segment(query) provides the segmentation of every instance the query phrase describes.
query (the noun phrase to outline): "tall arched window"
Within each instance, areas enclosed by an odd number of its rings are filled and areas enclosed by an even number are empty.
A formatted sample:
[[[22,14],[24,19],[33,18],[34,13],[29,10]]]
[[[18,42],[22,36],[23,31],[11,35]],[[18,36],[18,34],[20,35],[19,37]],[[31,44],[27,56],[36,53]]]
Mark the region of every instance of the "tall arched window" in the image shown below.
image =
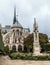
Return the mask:
[[[16,30],[16,31],[19,36],[19,30]]]
[[[22,35],[22,32],[20,32],[20,35]]]
[[[21,38],[19,36],[18,40],[20,44],[20,42]]]

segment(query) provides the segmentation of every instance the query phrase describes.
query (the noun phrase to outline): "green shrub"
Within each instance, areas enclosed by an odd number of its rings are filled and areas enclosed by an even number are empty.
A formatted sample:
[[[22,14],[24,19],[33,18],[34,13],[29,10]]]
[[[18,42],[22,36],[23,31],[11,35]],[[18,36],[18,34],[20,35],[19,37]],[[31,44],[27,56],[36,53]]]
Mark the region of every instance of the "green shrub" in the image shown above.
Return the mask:
[[[48,56],[33,56],[30,54],[31,55],[27,54],[22,53],[24,54],[20,53],[12,53],[11,55],[10,53],[10,58],[13,59],[17,59],[28,60],[50,60],[50,55]]]
[[[9,49],[8,45],[4,47],[4,52],[7,54],[9,54]]]
[[[4,50],[4,44],[2,39],[1,28],[0,31],[0,51],[3,52]]]

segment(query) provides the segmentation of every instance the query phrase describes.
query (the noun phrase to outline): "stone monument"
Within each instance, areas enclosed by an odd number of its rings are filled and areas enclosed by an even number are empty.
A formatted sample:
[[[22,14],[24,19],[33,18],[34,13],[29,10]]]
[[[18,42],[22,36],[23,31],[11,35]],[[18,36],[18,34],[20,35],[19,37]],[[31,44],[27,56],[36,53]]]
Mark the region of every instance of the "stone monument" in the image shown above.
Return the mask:
[[[36,19],[34,17],[34,26],[33,24],[34,28],[33,34],[34,38],[33,47],[33,54],[35,55],[39,55],[40,53],[40,48],[39,41],[39,37],[38,26],[36,22]]]

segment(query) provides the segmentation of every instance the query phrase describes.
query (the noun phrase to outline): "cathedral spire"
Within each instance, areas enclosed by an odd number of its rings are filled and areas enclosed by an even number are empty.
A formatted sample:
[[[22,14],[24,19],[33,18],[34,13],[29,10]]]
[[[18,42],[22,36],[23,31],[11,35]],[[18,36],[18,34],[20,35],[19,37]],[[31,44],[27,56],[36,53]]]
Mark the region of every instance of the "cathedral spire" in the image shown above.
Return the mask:
[[[13,24],[17,23],[16,22],[16,6],[14,6],[14,17]]]
[[[18,27],[22,28],[22,27],[18,20],[18,14],[17,16],[16,14],[16,6],[14,6],[14,16],[13,23],[13,27]],[[17,17],[16,19],[16,15]]]

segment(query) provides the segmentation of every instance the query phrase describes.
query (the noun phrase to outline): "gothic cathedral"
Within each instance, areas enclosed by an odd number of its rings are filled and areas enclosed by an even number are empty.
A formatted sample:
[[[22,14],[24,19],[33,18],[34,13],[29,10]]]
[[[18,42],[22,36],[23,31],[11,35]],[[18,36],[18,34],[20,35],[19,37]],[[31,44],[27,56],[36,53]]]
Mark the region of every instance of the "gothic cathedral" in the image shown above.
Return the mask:
[[[0,26],[2,31],[3,40],[4,44],[4,46],[8,46],[9,47],[9,51],[10,50],[23,51],[24,50],[24,46],[23,42],[24,44],[24,40],[30,33],[30,29],[28,28],[23,28],[19,22],[18,19],[18,17],[16,17],[16,7],[14,7],[14,12],[13,25],[12,26],[8,25],[7,25],[4,27]],[[36,22],[36,19],[34,17],[34,21],[33,30],[34,28],[33,34],[34,38],[33,41],[34,39],[33,46],[33,53],[36,54],[40,54],[40,50],[39,39],[39,35],[38,26]]]

